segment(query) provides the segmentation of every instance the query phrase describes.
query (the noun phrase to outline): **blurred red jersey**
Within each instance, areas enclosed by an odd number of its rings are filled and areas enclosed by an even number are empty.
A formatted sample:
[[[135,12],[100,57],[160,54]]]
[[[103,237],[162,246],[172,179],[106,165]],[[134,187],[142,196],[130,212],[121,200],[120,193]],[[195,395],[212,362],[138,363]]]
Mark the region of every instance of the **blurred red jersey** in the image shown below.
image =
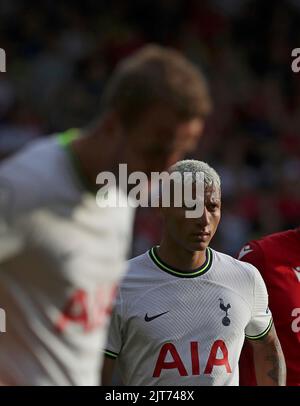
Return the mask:
[[[278,233],[267,236],[259,240],[252,241],[244,246],[239,253],[238,259],[252,264],[260,271],[268,289],[269,297],[269,304],[273,317],[278,336],[285,356],[287,368],[287,385],[292,386],[300,386],[300,228]],[[240,385],[256,385],[252,351],[250,345],[246,342],[243,349],[240,360]]]

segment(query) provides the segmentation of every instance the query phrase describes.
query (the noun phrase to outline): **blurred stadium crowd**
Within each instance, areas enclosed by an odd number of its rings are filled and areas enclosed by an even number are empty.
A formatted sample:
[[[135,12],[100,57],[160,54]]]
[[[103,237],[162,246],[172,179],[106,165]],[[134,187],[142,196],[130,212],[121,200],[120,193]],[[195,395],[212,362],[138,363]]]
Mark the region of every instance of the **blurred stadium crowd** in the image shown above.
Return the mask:
[[[233,256],[248,239],[299,225],[300,221],[300,78],[291,69],[291,50],[300,46],[300,1],[213,0],[207,1],[163,0],[101,1],[54,2],[50,1],[1,0],[0,9],[1,29],[1,47],[7,52],[7,74],[0,74],[0,157],[4,158],[32,139],[72,127],[80,127],[95,116],[99,108],[99,97],[106,79],[117,61],[147,42],[155,42],[178,48],[194,62],[201,65],[209,78],[214,101],[214,112],[208,121],[204,136],[193,158],[207,161],[219,171],[223,184],[223,219],[213,247]],[[151,209],[141,209],[137,215],[133,254],[138,254],[160,240],[160,220]]]

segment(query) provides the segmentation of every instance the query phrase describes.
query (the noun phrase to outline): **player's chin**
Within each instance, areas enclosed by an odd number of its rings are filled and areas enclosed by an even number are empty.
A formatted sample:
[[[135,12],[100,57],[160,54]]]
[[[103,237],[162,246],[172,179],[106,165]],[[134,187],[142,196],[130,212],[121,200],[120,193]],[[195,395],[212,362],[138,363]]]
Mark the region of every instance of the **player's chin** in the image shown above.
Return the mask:
[[[209,244],[209,242],[205,241],[194,241],[189,243],[189,250],[194,252],[195,251],[204,251],[207,247]]]

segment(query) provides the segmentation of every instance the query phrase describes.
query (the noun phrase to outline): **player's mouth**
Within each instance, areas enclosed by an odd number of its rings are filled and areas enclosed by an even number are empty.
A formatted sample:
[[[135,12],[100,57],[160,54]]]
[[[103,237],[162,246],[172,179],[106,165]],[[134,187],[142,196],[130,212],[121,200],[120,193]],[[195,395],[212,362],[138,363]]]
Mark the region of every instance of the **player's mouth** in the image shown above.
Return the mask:
[[[207,241],[210,237],[211,233],[209,232],[197,232],[199,233],[194,233],[192,234],[195,239],[199,241]]]

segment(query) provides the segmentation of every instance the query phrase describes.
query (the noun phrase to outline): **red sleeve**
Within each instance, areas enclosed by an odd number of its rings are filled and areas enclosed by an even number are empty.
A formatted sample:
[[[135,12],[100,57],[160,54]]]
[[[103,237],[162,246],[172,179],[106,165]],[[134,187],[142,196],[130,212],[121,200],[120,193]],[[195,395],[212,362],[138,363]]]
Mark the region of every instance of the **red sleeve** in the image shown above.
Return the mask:
[[[245,341],[241,354],[239,362],[240,380],[240,386],[257,386],[255,371],[253,356],[253,352],[250,342]],[[258,269],[263,277],[264,271],[264,256],[262,250],[257,242],[250,242],[243,247],[239,253],[238,258],[239,260],[250,263]]]
[[[264,256],[263,252],[258,242],[256,241],[252,241],[248,243],[240,250],[240,251],[237,257],[237,259],[251,264],[257,268],[260,272],[263,277],[264,273],[264,267],[265,263]]]

